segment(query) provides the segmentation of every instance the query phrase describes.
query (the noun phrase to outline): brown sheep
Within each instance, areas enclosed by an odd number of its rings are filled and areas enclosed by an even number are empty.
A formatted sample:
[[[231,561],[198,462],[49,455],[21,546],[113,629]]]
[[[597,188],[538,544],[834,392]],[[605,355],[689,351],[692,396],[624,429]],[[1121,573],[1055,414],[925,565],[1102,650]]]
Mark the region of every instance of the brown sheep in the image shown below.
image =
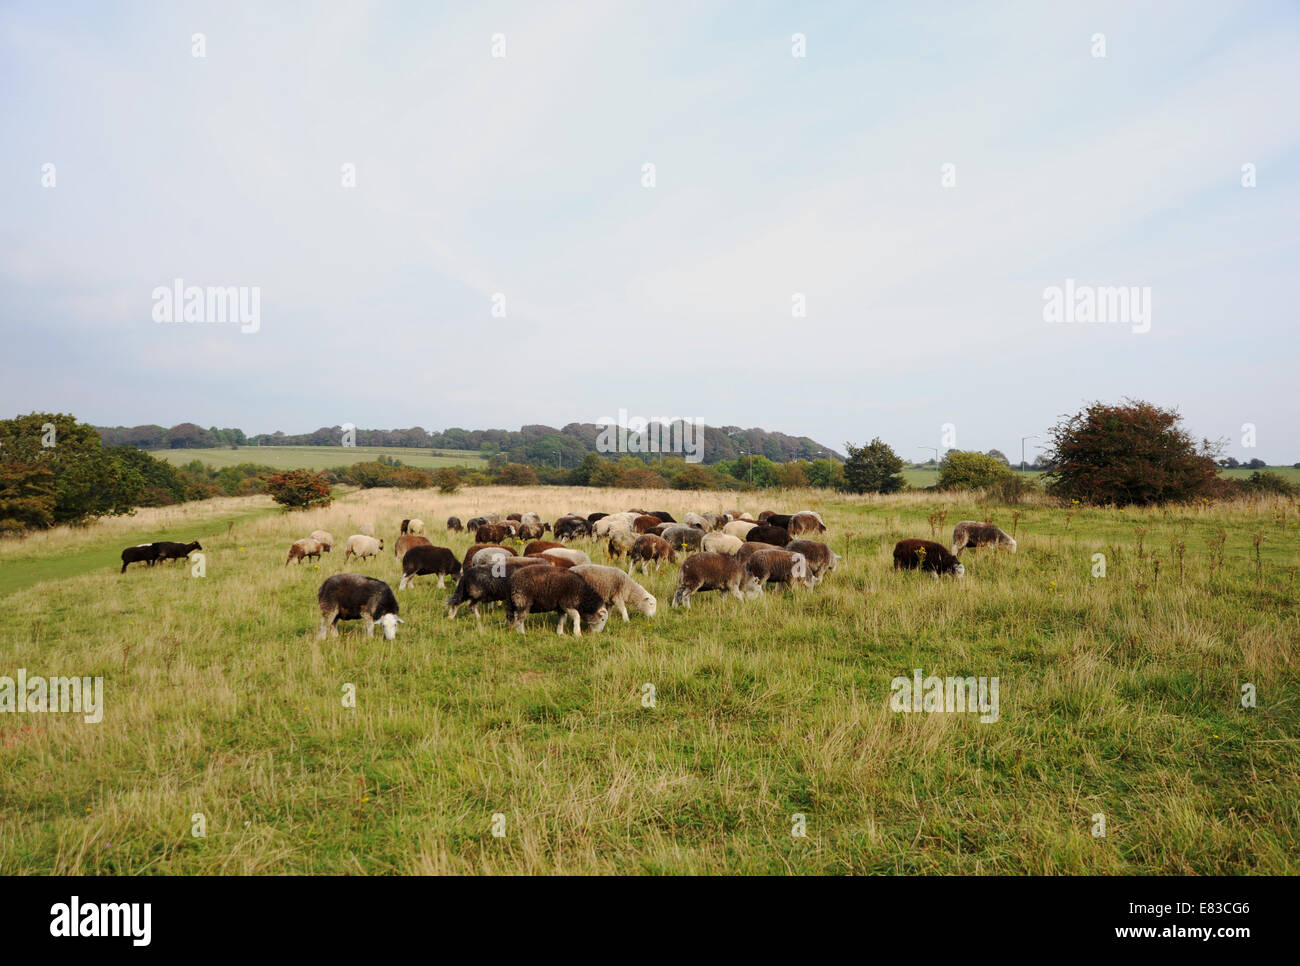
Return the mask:
[[[398,537],[394,545],[394,555],[396,560],[400,563],[407,551],[413,547],[418,546],[432,546],[432,541],[426,537],[407,533]]]
[[[661,525],[662,521],[657,517],[652,515],[643,515],[636,517],[633,521],[633,528],[637,534],[643,534],[649,532],[655,527]]]
[[[952,553],[942,545],[934,541],[912,538],[898,541],[893,551],[894,569],[920,569],[930,573],[936,580],[941,573],[954,575],[960,578],[964,576],[964,567]]]
[[[745,565],[734,557],[722,554],[703,552],[694,554],[686,558],[679,573],[675,592],[671,602],[672,606],[684,605],[690,608],[692,595],[703,590],[717,590],[729,592],[739,600],[751,600],[762,594],[762,584],[757,577],[747,572]]]
[[[824,533],[827,529],[817,514],[810,512],[800,512],[791,517],[788,527],[788,531],[791,536],[798,536],[810,533]]]
[[[515,533],[512,527],[504,523],[498,524],[486,524],[479,526],[475,532],[475,541],[483,544],[500,544],[509,539],[515,539]]]
[[[774,548],[756,552],[749,556],[745,563],[747,573],[764,583],[775,583],[787,586],[799,585],[811,589],[815,582],[809,570],[806,558],[800,553]]]
[[[462,561],[462,568],[467,571],[473,564],[473,558],[478,551],[491,547],[502,550],[511,556],[516,556],[515,551],[507,547],[502,546],[498,544],[484,543],[474,543],[467,551]]]
[[[600,594],[581,576],[552,568],[522,567],[509,576],[509,596],[506,615],[507,625],[523,634],[525,616],[531,612],[542,613],[553,612],[561,614],[556,633],[563,634],[566,617],[572,621],[574,636],[581,636],[581,620],[586,620],[591,631],[599,632],[603,630],[609,613]]]
[[[636,565],[640,563],[643,574],[648,574],[648,563],[654,560],[657,574],[664,561],[674,562],[677,554],[666,540],[653,534],[644,534],[636,539],[629,553],[629,561],[628,573],[631,574]]]
[[[773,545],[768,543],[746,541],[735,554],[735,557],[743,563],[754,553],[763,550],[773,549]]]
[[[439,588],[444,587],[444,577],[459,575],[463,567],[450,549],[429,544],[413,546],[400,558],[403,574],[398,590],[412,585],[415,577],[421,575],[437,575]]]
[[[629,531],[616,531],[610,534],[607,549],[608,556],[612,560],[622,557],[630,552],[641,534]]]
[[[523,551],[524,555],[534,555],[546,549],[561,549],[565,546],[560,542],[541,540],[534,540],[526,545]]]
[[[820,581],[828,571],[834,570],[841,560],[840,556],[834,553],[827,544],[817,541],[805,539],[792,540],[786,547],[786,550],[803,554],[807,562],[810,573],[815,581]]]
[[[324,548],[320,541],[309,537],[294,542],[289,549],[288,556],[285,563],[285,567],[291,561],[296,559],[300,565],[304,558],[313,557],[318,561]]]

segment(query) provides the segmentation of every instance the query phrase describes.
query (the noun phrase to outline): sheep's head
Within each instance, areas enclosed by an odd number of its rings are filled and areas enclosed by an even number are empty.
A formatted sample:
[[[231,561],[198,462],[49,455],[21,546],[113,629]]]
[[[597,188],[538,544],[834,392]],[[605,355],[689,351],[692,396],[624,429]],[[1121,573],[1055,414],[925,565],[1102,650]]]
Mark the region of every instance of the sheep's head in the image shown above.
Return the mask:
[[[959,562],[955,562],[949,571],[958,578],[964,577],[965,571],[964,565]]]
[[[393,640],[396,635],[398,625],[405,622],[394,613],[387,613],[378,622],[383,629],[385,639],[389,640]]]
[[[747,601],[756,599],[763,594],[763,581],[758,576],[751,573],[747,573],[742,579],[740,588],[742,595]]]
[[[608,619],[609,613],[607,607],[601,606],[593,613],[585,616],[589,629],[595,632],[602,632]]]
[[[656,616],[657,608],[657,598],[647,592],[637,603],[637,609],[643,614],[650,617]]]
[[[378,541],[378,546],[380,550],[383,550],[384,546],[383,540],[381,537]]]

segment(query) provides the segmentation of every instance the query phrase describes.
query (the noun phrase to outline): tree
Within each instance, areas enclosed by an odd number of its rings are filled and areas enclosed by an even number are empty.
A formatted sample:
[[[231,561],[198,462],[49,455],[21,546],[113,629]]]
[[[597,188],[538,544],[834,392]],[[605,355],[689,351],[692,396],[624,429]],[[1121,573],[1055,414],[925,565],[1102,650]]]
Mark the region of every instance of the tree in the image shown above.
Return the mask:
[[[904,463],[891,447],[877,437],[864,446],[858,447],[846,442],[847,459],[843,471],[843,490],[852,493],[891,493],[900,491],[907,485],[901,473]]]
[[[526,486],[539,484],[536,472],[530,467],[522,464],[508,463],[501,467],[497,477],[497,483],[503,485],[515,485]]]
[[[1121,405],[1107,405],[1097,401],[1051,428],[1050,460],[1052,468],[1047,475],[1047,491],[1056,497],[1094,504],[1145,505],[1213,496],[1221,490],[1216,461],[1220,445],[1203,439],[1198,446],[1182,427],[1179,413],[1142,401],[1127,400]]]
[[[708,490],[715,488],[716,478],[714,473],[698,464],[688,464],[672,481],[672,488],[683,490]]]
[[[1009,466],[1010,462],[1006,455],[999,450],[995,449],[991,449],[985,454],[989,457],[1000,461]]]
[[[454,493],[460,488],[460,477],[454,468],[444,467],[434,472],[433,481],[441,493],[449,495]]]
[[[1012,474],[1006,463],[991,456],[976,452],[953,450],[949,450],[940,464],[938,486],[942,489],[964,489],[990,487],[997,485]]]
[[[333,502],[331,488],[322,473],[313,473],[307,470],[292,470],[274,475],[267,480],[266,489],[276,503],[288,509],[304,509],[312,507],[327,507]]]

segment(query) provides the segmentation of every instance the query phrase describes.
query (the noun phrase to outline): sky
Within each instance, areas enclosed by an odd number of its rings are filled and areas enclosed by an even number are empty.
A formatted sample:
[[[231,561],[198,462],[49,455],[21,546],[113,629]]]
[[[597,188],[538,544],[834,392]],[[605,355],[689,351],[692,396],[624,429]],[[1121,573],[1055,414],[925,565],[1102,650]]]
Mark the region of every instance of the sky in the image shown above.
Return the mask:
[[[1193,436],[1227,440],[1226,455],[1288,464],[1300,460],[1296,290],[1300,270],[1300,7],[1293,3],[652,3],[262,3],[4,3],[0,9],[0,415],[60,410],[97,425],[194,423],[296,433],[324,426],[478,428],[595,421],[624,412],[803,434],[835,448],[880,436],[907,459],[927,459],[925,448],[999,449],[1018,460],[1021,441],[1096,400],[1139,398],[1180,410]],[[188,286],[234,286],[259,295],[257,325],[155,320],[175,278]],[[1047,322],[1045,291],[1133,288],[1147,319]]]

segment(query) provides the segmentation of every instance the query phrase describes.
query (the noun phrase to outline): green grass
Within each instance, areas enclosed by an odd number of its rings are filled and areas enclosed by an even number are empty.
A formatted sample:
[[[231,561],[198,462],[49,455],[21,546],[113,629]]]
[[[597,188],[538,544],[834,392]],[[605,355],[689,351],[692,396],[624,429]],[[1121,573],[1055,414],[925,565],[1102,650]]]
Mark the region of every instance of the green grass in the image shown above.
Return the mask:
[[[0,871],[46,873],[985,873],[1294,874],[1300,870],[1300,723],[1296,653],[1300,516],[1287,500],[1129,512],[989,505],[977,498],[909,494],[888,498],[847,498],[808,491],[746,495],[490,488],[444,497],[432,491],[359,490],[321,514],[259,514],[258,498],[213,509],[213,516],[250,513],[205,542],[206,577],[180,565],[78,574],[14,591],[0,610],[0,673],[103,675],[107,709],[97,726],[68,715],[0,715]],[[821,509],[844,564],[812,592],[772,592],[752,604],[701,593],[690,610],[668,608],[676,567],[640,578],[661,600],[657,616],[611,621],[604,633],[557,637],[551,618],[531,617],[526,637],[505,631],[500,611],[450,622],[431,578],[399,594],[406,623],[392,643],[347,624],[341,637],[318,643],[315,591],[324,576],[342,569],[342,540],[367,520],[390,545],[400,518],[422,516],[433,540],[463,551],[469,540],[440,533],[440,520],[485,511],[615,509],[655,503],[670,509]],[[1021,542],[1017,555],[968,550],[963,581],[892,571],[889,551],[900,536],[947,536],[956,520],[984,518],[986,511]],[[984,726],[971,715],[891,713],[890,681],[918,667],[938,675],[998,675],[1001,720]],[[125,546],[116,524],[51,539],[18,561],[0,544],[0,568],[36,566],[63,551]],[[283,566],[287,543],[322,524],[341,544],[321,565]],[[349,569],[398,582],[390,552]],[[1211,572],[1209,551],[1222,528],[1225,564]],[[1257,687],[1258,707],[1243,710],[1238,694],[1246,681]],[[790,836],[794,813],[806,815],[807,838]],[[1107,555],[1107,577],[1091,577],[1094,553]],[[1107,837],[1089,834],[1094,813],[1106,814]],[[495,813],[506,816],[503,839],[489,831]],[[192,836],[193,815],[203,814],[207,837]],[[641,705],[645,683],[655,686],[656,707]],[[356,708],[340,700],[347,684],[356,686]]]
[[[180,466],[196,459],[217,469],[243,463],[266,465],[278,469],[305,469],[318,470],[376,460],[382,455],[397,459],[405,465],[426,469],[457,465],[478,468],[486,466],[486,462],[477,451],[437,451],[451,455],[431,455],[431,450],[402,447],[281,446],[245,446],[236,448],[201,448],[152,451],[152,455]]]

